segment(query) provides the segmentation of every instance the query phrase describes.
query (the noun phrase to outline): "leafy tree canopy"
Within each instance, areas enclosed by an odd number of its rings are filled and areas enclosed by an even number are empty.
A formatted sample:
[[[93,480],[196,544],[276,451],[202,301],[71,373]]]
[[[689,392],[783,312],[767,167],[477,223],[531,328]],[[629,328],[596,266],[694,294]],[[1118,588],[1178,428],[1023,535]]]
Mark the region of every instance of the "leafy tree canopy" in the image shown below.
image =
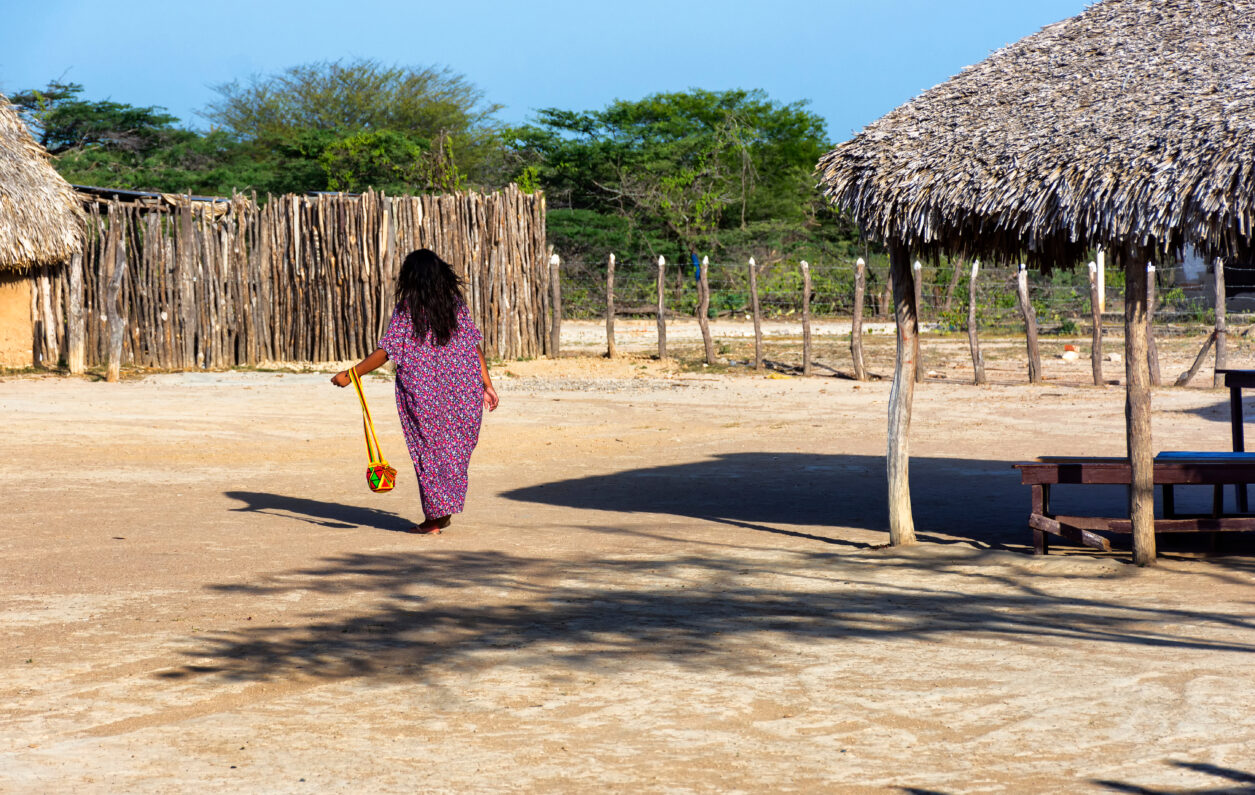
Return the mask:
[[[81,84],[50,81],[45,88],[18,92],[8,97],[45,149],[54,154],[92,146],[135,152],[148,150],[168,142],[180,132],[172,126],[179,120],[158,106],[140,107],[108,100],[88,101],[79,98],[84,89]]]
[[[273,75],[255,77],[246,83],[236,81],[214,87],[219,96],[202,114],[209,120],[241,140],[263,147],[278,147],[297,136],[313,132],[331,133],[335,139],[347,141],[339,149],[361,149],[363,133],[375,135],[374,142],[405,160],[417,155],[399,142],[403,139],[426,150],[432,141],[447,139],[447,152],[457,169],[477,184],[490,175],[498,159],[499,137],[494,115],[501,106],[485,102],[481,91],[464,77],[446,68],[387,66],[368,58],[349,61],[323,61],[295,66]],[[380,165],[376,161],[354,180],[359,182]],[[390,181],[399,173],[390,167],[384,169]],[[402,171],[408,167],[405,161],[391,164]],[[343,164],[343,151],[331,158]],[[395,135],[377,136],[386,131]]]
[[[533,124],[511,131],[515,149],[529,154],[552,203],[574,208],[626,214],[643,223],[662,225],[681,240],[695,241],[712,238],[721,229],[741,227],[762,219],[804,222],[813,188],[812,169],[827,146],[824,121],[801,103],[778,104],[758,90],[694,91],[656,94],[637,101],[620,100],[599,111],[540,110]]]

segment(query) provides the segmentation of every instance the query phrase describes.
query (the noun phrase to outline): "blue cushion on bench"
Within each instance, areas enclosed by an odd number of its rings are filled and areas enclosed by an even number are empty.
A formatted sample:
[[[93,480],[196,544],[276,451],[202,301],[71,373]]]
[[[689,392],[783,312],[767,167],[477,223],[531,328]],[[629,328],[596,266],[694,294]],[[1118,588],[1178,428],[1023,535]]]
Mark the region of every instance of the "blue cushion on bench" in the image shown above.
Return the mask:
[[[1196,461],[1242,463],[1249,463],[1255,459],[1255,452],[1208,452],[1186,451],[1162,451],[1155,457],[1155,461],[1169,462]]]

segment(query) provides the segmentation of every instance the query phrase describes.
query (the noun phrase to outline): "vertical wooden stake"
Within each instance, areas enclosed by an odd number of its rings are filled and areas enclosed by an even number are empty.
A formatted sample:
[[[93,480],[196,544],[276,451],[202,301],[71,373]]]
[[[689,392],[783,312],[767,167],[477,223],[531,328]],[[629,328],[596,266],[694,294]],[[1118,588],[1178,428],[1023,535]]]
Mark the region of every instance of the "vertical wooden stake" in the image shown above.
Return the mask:
[[[67,365],[71,374],[82,374],[85,370],[84,288],[83,277],[83,253],[79,252],[73,255],[70,261],[69,270],[67,341]]]
[[[1156,301],[1156,267],[1152,264],[1148,263],[1146,267],[1147,281],[1147,345],[1150,385],[1157,387],[1161,385],[1161,375],[1153,324]]]
[[[974,370],[974,384],[981,385],[986,384],[986,379],[983,356],[979,346],[976,311],[977,293],[977,278],[979,267],[979,260],[974,260],[972,264],[969,287],[968,317],[967,321],[969,344]]]
[[[114,242],[112,250],[114,256],[108,284],[106,305],[109,334],[109,342],[106,381],[117,382],[120,378],[120,371],[124,326],[124,310],[121,300],[122,284],[126,269],[126,226],[124,213],[120,210],[110,213],[110,235]]]
[[[1100,387],[1104,386],[1102,359],[1102,335],[1103,337],[1101,306],[1097,274],[1098,270],[1096,263],[1092,261],[1088,264],[1090,293],[1092,334],[1091,349],[1091,366],[1094,385]]]
[[[853,316],[851,336],[851,351],[855,376],[857,381],[866,381],[867,377],[864,360],[862,344],[864,297],[866,282],[866,262],[861,256],[856,260],[855,267],[854,297],[853,302]]]
[[[657,281],[657,316],[658,338],[658,355],[660,360],[667,359],[666,338],[665,279],[665,257],[660,255],[657,261],[658,270]]]
[[[1126,439],[1132,474],[1129,492],[1129,509],[1132,525],[1134,561],[1139,566],[1153,564],[1156,558],[1156,543],[1154,531],[1153,449],[1151,431],[1151,399],[1147,353],[1146,272],[1143,259],[1134,252],[1117,252],[1117,261],[1123,258],[1126,281],[1125,299],[1126,369]]]
[[[1216,258],[1214,266],[1215,302],[1215,370],[1213,380],[1213,387],[1220,387],[1224,385],[1224,375],[1220,372],[1227,367],[1227,328],[1226,289],[1224,269],[1224,260]]]
[[[913,276],[914,298],[916,310],[915,359],[915,365],[914,378],[917,383],[923,383],[925,376],[925,370],[920,349],[920,340],[918,330],[919,313],[922,307],[922,263],[916,259],[913,266]]]
[[[1042,380],[1040,359],[1035,312],[1032,306],[1028,290],[1027,273],[1026,265],[1021,262],[1017,276],[1017,296],[1025,323],[1028,357],[1028,370],[1029,382],[1033,384],[1040,384]]]
[[[699,326],[702,334],[706,364],[711,365],[715,363],[713,343],[709,327],[709,319],[710,293],[708,272],[709,268],[709,257],[702,257],[698,279],[699,300],[696,314]]]
[[[616,358],[617,353],[614,334],[615,306],[614,286],[615,264],[616,260],[615,255],[611,253],[608,260],[606,283],[606,314],[607,358]]]
[[[901,244],[891,243],[889,249],[891,279],[895,306],[897,341],[894,374],[889,403],[888,434],[886,460],[888,486],[890,543],[895,546],[912,544],[916,542],[909,487],[909,434],[913,397],[916,342],[918,326],[911,264],[906,250]]]
[[[809,263],[803,259],[800,263],[803,280],[802,311],[803,345],[803,358],[802,373],[804,377],[811,375],[811,349],[812,345],[811,334],[810,311],[811,279]]]
[[[1105,250],[1099,245],[1096,255],[1098,310],[1100,314],[1105,312]]]
[[[558,358],[560,354],[562,311],[562,301],[560,271],[561,259],[550,246],[550,256],[549,260],[551,289],[552,317],[551,335],[550,344],[552,358]]]
[[[764,368],[764,363],[762,347],[761,312],[758,289],[757,274],[757,267],[754,257],[749,257],[749,268],[750,290],[755,342],[754,349],[754,370],[761,372]]]

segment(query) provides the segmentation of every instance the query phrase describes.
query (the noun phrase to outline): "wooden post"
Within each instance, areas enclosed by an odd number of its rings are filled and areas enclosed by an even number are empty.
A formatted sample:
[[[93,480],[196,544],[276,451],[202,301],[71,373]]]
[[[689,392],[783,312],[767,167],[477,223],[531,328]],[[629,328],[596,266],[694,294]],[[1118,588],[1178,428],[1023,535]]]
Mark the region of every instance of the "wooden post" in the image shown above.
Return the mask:
[[[658,268],[657,285],[657,316],[658,338],[658,355],[660,360],[665,360],[667,356],[666,344],[665,275],[665,257],[660,255],[657,261]]]
[[[606,322],[607,344],[607,358],[613,358],[617,356],[614,333],[615,309],[614,291],[615,255],[611,253],[608,259],[606,282]]]
[[[1226,290],[1223,259],[1217,258],[1214,265],[1215,303],[1215,371],[1213,379],[1213,387],[1223,387],[1224,376],[1220,371],[1227,367],[1227,343]]]
[[[1216,331],[1214,330],[1209,334],[1191,367],[1185,372],[1180,375],[1173,385],[1178,387],[1186,386],[1197,373],[1201,367],[1209,350],[1216,340]]]
[[[867,380],[862,344],[864,298],[866,282],[866,262],[861,256],[855,262],[855,273],[852,326],[850,347],[856,380],[861,381]]]
[[[1104,386],[1102,359],[1102,341],[1103,333],[1102,324],[1101,301],[1099,290],[1098,271],[1096,263],[1092,261],[1088,264],[1090,293],[1092,334],[1091,349],[1091,366],[1094,385],[1100,387]]]
[[[1098,310],[1100,314],[1105,312],[1105,251],[1101,246],[1097,248],[1096,257],[1098,306]]]
[[[888,486],[890,544],[896,546],[916,543],[909,487],[909,434],[914,386],[914,364],[918,326],[911,264],[906,250],[901,244],[891,243],[889,247],[890,267],[897,331],[897,342],[893,382],[890,394],[886,462]]]
[[[914,340],[915,348],[915,363],[914,378],[917,384],[923,382],[925,377],[924,366],[920,350],[920,342],[918,330],[918,314],[922,306],[922,263],[916,259],[913,266],[913,276],[914,298],[916,309],[916,332]]]
[[[1148,262],[1146,266],[1147,280],[1147,341],[1148,361],[1150,385],[1157,387],[1161,385],[1161,375],[1153,326],[1156,301],[1156,267]]]
[[[811,375],[811,363],[812,349],[810,314],[811,279],[809,263],[803,259],[800,263],[803,280],[802,311],[803,345],[803,358],[802,373],[804,377]]]
[[[560,272],[561,259],[553,250],[551,245],[549,262],[550,270],[552,314],[551,336],[550,345],[552,358],[558,358],[560,354],[562,311],[562,302]]]
[[[750,256],[748,264],[749,268],[750,291],[755,343],[754,348],[754,370],[760,372],[764,369],[764,363],[762,347],[761,310],[759,298],[757,276],[757,266],[754,258]]]
[[[956,259],[953,265],[953,270],[951,278],[946,290],[942,311],[946,313],[950,312],[954,295],[963,270],[963,263],[961,259]]]
[[[1040,384],[1042,379],[1041,374],[1041,364],[1038,343],[1036,317],[1029,297],[1026,264],[1020,263],[1017,279],[1017,296],[1025,323],[1028,357],[1028,370],[1029,382],[1033,384]]]
[[[1123,258],[1126,281],[1125,300],[1126,431],[1127,451],[1131,467],[1131,483],[1129,491],[1129,511],[1132,524],[1134,563],[1140,566],[1152,564],[1156,558],[1154,523],[1153,450],[1151,431],[1151,399],[1147,350],[1146,304],[1147,300],[1146,271],[1142,258],[1129,251],[1117,252],[1117,261]]]
[[[698,323],[702,334],[706,364],[713,365],[715,361],[713,343],[709,327],[709,320],[710,292],[708,275],[709,265],[709,258],[704,256],[701,262],[698,283],[699,298],[697,312]]]
[[[986,384],[986,378],[983,357],[979,345],[976,310],[977,294],[977,277],[979,269],[979,260],[974,260],[972,264],[969,285],[968,320],[967,321],[969,344],[974,370],[974,384],[981,385]]]
[[[67,364],[70,374],[82,374],[85,370],[84,288],[83,277],[83,252],[72,255],[69,266],[69,272],[67,340]]]
[[[117,382],[120,378],[120,371],[124,326],[124,309],[121,304],[122,283],[126,268],[126,227],[124,211],[119,208],[110,214],[110,236],[114,242],[112,247],[113,259],[108,283],[106,307],[109,333],[109,342],[106,381]]]

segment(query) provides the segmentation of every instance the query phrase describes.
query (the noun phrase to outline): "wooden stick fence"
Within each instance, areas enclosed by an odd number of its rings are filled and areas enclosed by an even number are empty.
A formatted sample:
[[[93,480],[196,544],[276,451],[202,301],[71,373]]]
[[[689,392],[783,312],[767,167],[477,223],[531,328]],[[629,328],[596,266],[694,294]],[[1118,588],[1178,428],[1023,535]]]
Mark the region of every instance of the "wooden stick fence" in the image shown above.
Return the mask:
[[[380,194],[270,197],[264,205],[239,194],[228,200],[192,201],[190,197],[155,197],[142,202],[85,195],[88,229],[84,254],[61,269],[47,271],[32,310],[39,325],[55,331],[35,351],[39,363],[54,364],[63,353],[72,370],[108,363],[111,378],[122,363],[164,369],[225,368],[269,362],[328,362],[361,358],[372,351],[390,319],[396,275],[407,252],[430,247],[451,263],[466,281],[466,296],[490,357],[517,358],[548,354],[552,348],[551,271],[545,251],[544,197],[511,187],[493,194],[462,193],[436,196],[390,197]]]

